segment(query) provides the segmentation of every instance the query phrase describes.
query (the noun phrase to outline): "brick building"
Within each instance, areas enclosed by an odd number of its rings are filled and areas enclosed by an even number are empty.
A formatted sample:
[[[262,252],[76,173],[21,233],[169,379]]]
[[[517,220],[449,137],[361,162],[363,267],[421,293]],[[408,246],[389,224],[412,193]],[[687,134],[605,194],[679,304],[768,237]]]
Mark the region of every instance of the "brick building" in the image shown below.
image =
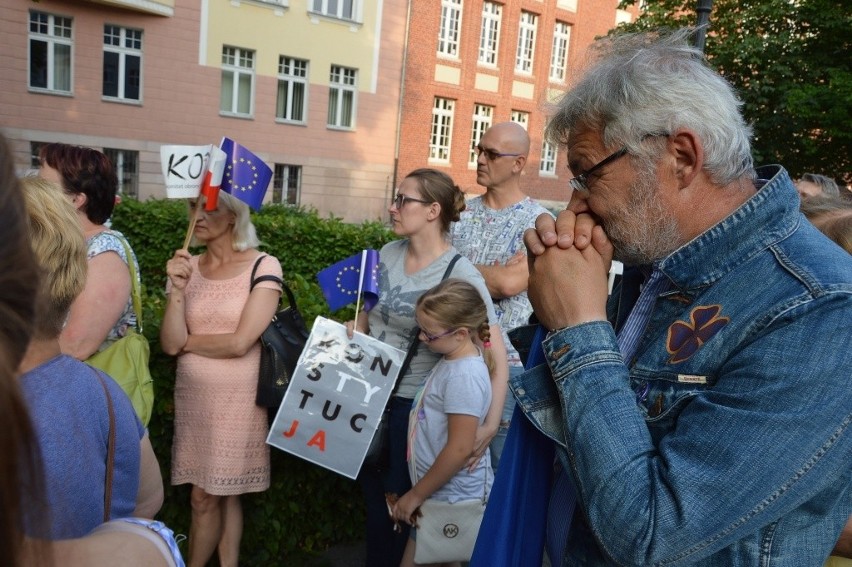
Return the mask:
[[[399,177],[418,166],[445,168],[465,190],[477,190],[469,150],[489,123],[510,119],[525,120],[534,142],[526,171],[528,192],[539,198],[561,200],[566,180],[565,157],[541,144],[542,103],[565,86],[586,45],[629,15],[616,10],[615,0],[507,0],[502,3],[478,0],[8,0],[0,14],[0,31],[7,49],[0,61],[0,130],[10,142],[20,172],[36,167],[39,144],[56,141],[102,148],[118,165],[122,194],[141,199],[164,196],[159,151],[161,144],[214,145],[225,135],[252,149],[276,171],[266,201],[306,206],[352,221],[387,218],[387,208]]]
[[[123,194],[142,199],[165,196],[158,149],[164,144],[217,144],[226,135],[249,147],[276,171],[266,200],[312,207],[354,221],[383,218],[391,193],[406,10],[405,0],[363,0],[352,3],[327,0],[54,0],[8,0],[0,13],[0,33],[7,49],[0,61],[0,129],[11,143],[20,172],[33,167],[39,144],[56,141],[102,148],[119,166]]]
[[[567,88],[577,67],[581,65],[586,47],[598,36],[604,35],[620,21],[631,19],[631,14],[616,9],[616,2],[609,0],[439,0],[412,3],[406,51],[398,170],[399,176],[425,164],[448,172],[465,192],[480,193],[484,190],[476,184],[476,157],[473,149],[482,133],[493,123],[512,120],[525,125],[532,139],[530,156],[524,172],[524,187],[530,195],[541,200],[562,201],[566,199],[567,180],[570,176],[564,153],[559,155],[556,148],[541,141],[546,119],[546,105]]]

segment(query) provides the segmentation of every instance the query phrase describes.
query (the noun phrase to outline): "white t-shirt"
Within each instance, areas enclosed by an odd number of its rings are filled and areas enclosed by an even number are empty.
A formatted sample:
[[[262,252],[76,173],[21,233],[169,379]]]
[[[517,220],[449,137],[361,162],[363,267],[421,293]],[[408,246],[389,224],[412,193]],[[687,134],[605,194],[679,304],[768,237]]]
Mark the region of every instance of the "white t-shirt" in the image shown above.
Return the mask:
[[[408,239],[389,242],[381,249],[378,273],[379,302],[368,314],[370,335],[400,350],[407,351],[411,341],[411,334],[416,325],[414,316],[417,299],[426,291],[441,282],[444,273],[449,263],[459,253],[452,247],[428,266],[412,274],[406,274],[404,269]],[[440,357],[421,344],[406,374],[402,377],[395,395],[406,398],[413,398],[428,374]],[[497,324],[497,318],[486,286],[481,274],[470,261],[461,256],[456,263],[449,277],[465,280],[478,289],[486,305],[490,324]]]
[[[416,406],[410,418],[414,429],[411,441],[415,465],[412,477],[413,484],[426,473],[445,446],[448,438],[448,414],[459,414],[476,416],[480,425],[484,422],[491,402],[491,387],[488,370],[481,355],[477,355],[453,360],[439,359],[425,385],[421,409]],[[471,472],[464,468],[429,498],[452,502],[483,497],[489,493],[493,477],[489,448]]]

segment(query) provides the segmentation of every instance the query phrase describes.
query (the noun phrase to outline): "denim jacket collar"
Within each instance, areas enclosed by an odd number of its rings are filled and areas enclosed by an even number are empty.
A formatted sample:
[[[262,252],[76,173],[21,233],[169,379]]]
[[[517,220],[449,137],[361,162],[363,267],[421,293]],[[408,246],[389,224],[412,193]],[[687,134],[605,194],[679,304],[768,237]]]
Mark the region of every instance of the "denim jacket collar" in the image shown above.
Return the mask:
[[[798,212],[799,200],[791,179],[784,168],[775,164],[756,169],[758,178],[769,179],[755,194],[726,218],[678,249],[660,262],[657,267],[672,281],[672,292],[693,296],[701,289],[714,283],[735,267],[774,243],[786,238],[798,227],[800,220]],[[760,231],[752,230],[755,223],[765,228]]]

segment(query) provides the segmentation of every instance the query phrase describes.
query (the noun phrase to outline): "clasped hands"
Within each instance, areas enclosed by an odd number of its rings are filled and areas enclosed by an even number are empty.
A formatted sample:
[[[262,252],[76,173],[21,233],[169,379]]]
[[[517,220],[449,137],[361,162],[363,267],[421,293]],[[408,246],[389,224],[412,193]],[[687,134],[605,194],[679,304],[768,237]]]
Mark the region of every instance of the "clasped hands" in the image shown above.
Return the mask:
[[[529,276],[528,294],[538,321],[549,331],[588,322],[606,320],[606,304],[608,292],[607,280],[613,254],[613,246],[597,219],[586,210],[578,208],[578,213],[570,209],[561,212],[556,219],[544,214],[537,218],[535,228],[527,229],[524,234],[524,242],[528,250]]]

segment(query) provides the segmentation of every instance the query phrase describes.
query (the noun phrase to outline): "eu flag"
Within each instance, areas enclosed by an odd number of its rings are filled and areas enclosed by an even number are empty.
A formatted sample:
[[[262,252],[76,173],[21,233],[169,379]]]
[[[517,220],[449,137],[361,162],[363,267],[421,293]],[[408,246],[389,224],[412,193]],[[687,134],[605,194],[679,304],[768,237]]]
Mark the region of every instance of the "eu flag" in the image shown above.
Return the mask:
[[[378,288],[377,273],[379,261],[379,254],[378,250],[368,249],[334,264],[318,273],[317,278],[330,309],[334,311],[357,301],[359,288],[363,294],[364,310],[369,311],[378,301]]]
[[[258,157],[242,145],[224,136],[220,145],[221,150],[226,154],[227,158],[221,186],[221,190],[244,202],[257,212],[260,208],[269,184],[273,176],[272,170]]]

